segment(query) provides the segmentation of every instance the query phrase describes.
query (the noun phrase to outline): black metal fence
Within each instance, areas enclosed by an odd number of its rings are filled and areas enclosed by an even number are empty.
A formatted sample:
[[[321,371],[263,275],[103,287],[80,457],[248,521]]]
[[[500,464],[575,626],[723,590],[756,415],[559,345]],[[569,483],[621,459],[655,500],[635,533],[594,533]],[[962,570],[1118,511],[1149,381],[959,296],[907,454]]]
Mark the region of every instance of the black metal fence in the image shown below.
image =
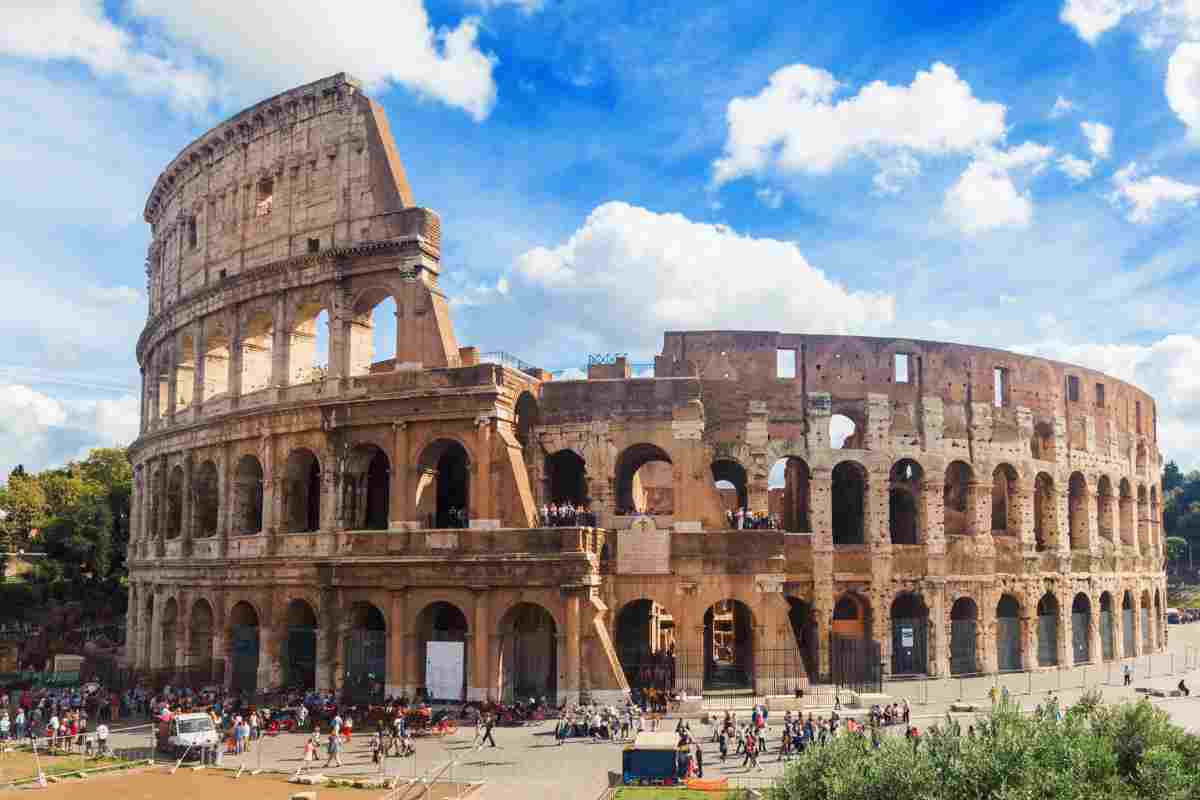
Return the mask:
[[[150,691],[157,691],[167,686],[197,690],[208,686],[223,684],[225,675],[225,663],[223,659],[210,659],[187,665],[148,669],[138,669],[120,665],[114,657],[95,657],[85,659],[80,672],[81,682],[95,681],[108,688],[122,692],[139,686]]]

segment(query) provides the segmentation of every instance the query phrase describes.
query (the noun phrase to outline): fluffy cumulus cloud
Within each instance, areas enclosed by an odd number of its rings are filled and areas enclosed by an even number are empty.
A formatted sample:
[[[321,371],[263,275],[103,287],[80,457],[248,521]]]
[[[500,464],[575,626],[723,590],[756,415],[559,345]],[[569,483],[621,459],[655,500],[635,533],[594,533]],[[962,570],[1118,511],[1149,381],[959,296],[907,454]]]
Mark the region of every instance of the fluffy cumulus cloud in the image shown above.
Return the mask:
[[[1069,154],[1060,157],[1056,162],[1058,169],[1074,181],[1078,182],[1086,180],[1092,176],[1094,167],[1093,162],[1079,158]]]
[[[1060,12],[1060,19],[1075,30],[1080,37],[1091,44],[1095,44],[1102,34],[1114,28],[1128,15],[1154,7],[1154,0],[1066,0]]]
[[[1027,173],[1035,175],[1043,171],[1053,154],[1053,148],[1033,142],[1027,142],[1006,151],[990,148],[982,148],[955,183],[946,190],[943,205],[944,214],[964,234],[974,235],[1002,228],[1027,228],[1033,219],[1034,207],[1030,192],[1018,190],[1013,173]]]
[[[468,16],[452,28],[433,29],[422,0],[397,0],[383,5],[364,0],[317,0],[289,5],[285,14],[273,5],[220,0],[199,5],[163,0],[131,0],[123,9],[128,16],[115,19],[100,0],[15,0],[21,8],[6,7],[6,21],[0,32],[0,55],[39,61],[80,62],[98,76],[123,79],[135,92],[162,95],[178,107],[200,111],[212,105],[238,105],[256,97],[343,70],[354,73],[375,90],[393,82],[428,97],[462,109],[478,120],[486,117],[495,103],[494,59],[478,47],[479,19]],[[262,47],[264,41],[285,42],[286,46]]]
[[[894,318],[894,299],[888,295],[850,290],[811,265],[794,243],[742,235],[725,226],[695,222],[680,214],[655,212],[619,201],[599,205],[573,234],[560,246],[535,248],[519,256],[514,273],[517,291],[543,293],[539,307],[548,314],[547,327],[587,328],[600,346],[655,348],[663,330],[741,328],[747,326],[747,308],[752,310],[752,328],[801,332],[849,333],[875,331]]]
[[[1190,184],[1159,175],[1142,176],[1142,171],[1137,163],[1131,163],[1113,175],[1114,190],[1107,196],[1113,204],[1126,210],[1128,219],[1132,222],[1144,224],[1153,221],[1163,208],[1183,206],[1195,206],[1200,199],[1200,186]]]
[[[938,62],[926,71],[919,71],[910,85],[892,85],[876,80],[849,96],[838,98],[844,87],[827,71],[799,63],[777,70],[757,95],[732,99],[726,109],[727,133],[723,154],[713,165],[713,178],[717,185],[748,175],[762,175],[774,171],[797,174],[827,174],[857,156],[880,161],[884,187],[891,187],[897,174],[914,174],[914,157],[969,153],[976,148],[998,142],[1005,136],[1005,105],[979,100],[951,66]]]
[[[17,465],[22,464],[31,469],[40,469],[83,457],[91,448],[129,444],[136,437],[139,424],[139,408],[137,398],[131,395],[118,398],[80,402],[62,401],[25,385],[0,383],[0,481]]]
[[[1169,60],[1165,89],[1168,102],[1172,110],[1187,127],[1194,137],[1200,138],[1200,42],[1185,42],[1178,45]]]
[[[1081,128],[1087,140],[1089,149],[1096,159],[1107,159],[1111,154],[1113,132],[1110,127],[1101,123],[1090,121],[1081,122]]]

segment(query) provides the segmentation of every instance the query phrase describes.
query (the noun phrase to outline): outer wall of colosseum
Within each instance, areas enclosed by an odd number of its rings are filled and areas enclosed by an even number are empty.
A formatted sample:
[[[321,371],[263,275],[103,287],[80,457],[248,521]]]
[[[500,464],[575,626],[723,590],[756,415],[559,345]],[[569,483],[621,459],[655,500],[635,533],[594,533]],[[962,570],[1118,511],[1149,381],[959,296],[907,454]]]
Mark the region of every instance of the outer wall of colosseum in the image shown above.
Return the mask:
[[[127,659],[135,667],[261,689],[286,683],[410,693],[427,685],[426,656],[448,642],[460,657],[451,692],[471,698],[529,695],[616,697],[639,679],[639,663],[677,654],[677,685],[696,691],[718,682],[765,694],[832,677],[831,651],[844,642],[876,642],[887,672],[937,675],[1047,668],[1160,650],[1165,643],[1160,467],[1154,399],[1134,387],[1091,370],[984,348],[921,341],[753,332],[668,332],[652,378],[631,378],[624,362],[592,366],[587,380],[551,381],[547,372],[457,345],[440,277],[440,221],[414,204],[383,113],[348,76],[337,75],[268,99],[202,136],[164,171],[147,202],[149,318],[136,350],[143,376],[142,435],[130,450],[135,469]],[[395,356],[376,359],[371,313],[388,298],[396,304]],[[539,527],[544,505],[589,503],[597,527]],[[727,509],[774,513],[776,530],[731,530]]]

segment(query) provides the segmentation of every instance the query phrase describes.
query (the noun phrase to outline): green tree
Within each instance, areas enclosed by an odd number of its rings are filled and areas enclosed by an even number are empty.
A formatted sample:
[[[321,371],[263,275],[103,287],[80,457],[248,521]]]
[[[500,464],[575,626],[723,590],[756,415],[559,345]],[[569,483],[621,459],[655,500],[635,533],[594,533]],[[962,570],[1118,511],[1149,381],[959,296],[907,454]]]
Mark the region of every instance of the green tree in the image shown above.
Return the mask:
[[[19,465],[10,474],[7,482],[0,489],[0,533],[4,537],[0,551],[15,552],[29,547],[31,532],[45,523],[48,504],[38,478],[30,475]]]
[[[54,564],[54,568],[65,580],[77,583],[83,580],[102,580],[108,577],[112,561],[112,515],[105,495],[98,491],[90,491],[81,495],[74,505],[52,520],[43,530],[43,542],[47,561]]]

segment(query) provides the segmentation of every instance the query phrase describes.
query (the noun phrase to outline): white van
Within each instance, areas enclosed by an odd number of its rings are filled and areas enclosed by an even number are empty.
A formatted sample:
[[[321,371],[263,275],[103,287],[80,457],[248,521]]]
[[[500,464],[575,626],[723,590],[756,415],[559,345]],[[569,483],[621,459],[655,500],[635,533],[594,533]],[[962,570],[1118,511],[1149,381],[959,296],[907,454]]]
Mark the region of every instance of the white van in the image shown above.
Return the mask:
[[[175,758],[180,758],[189,749],[199,755],[202,748],[213,748],[219,744],[219,735],[210,716],[205,713],[178,714],[169,720],[160,721],[157,741],[159,752],[171,752]]]

